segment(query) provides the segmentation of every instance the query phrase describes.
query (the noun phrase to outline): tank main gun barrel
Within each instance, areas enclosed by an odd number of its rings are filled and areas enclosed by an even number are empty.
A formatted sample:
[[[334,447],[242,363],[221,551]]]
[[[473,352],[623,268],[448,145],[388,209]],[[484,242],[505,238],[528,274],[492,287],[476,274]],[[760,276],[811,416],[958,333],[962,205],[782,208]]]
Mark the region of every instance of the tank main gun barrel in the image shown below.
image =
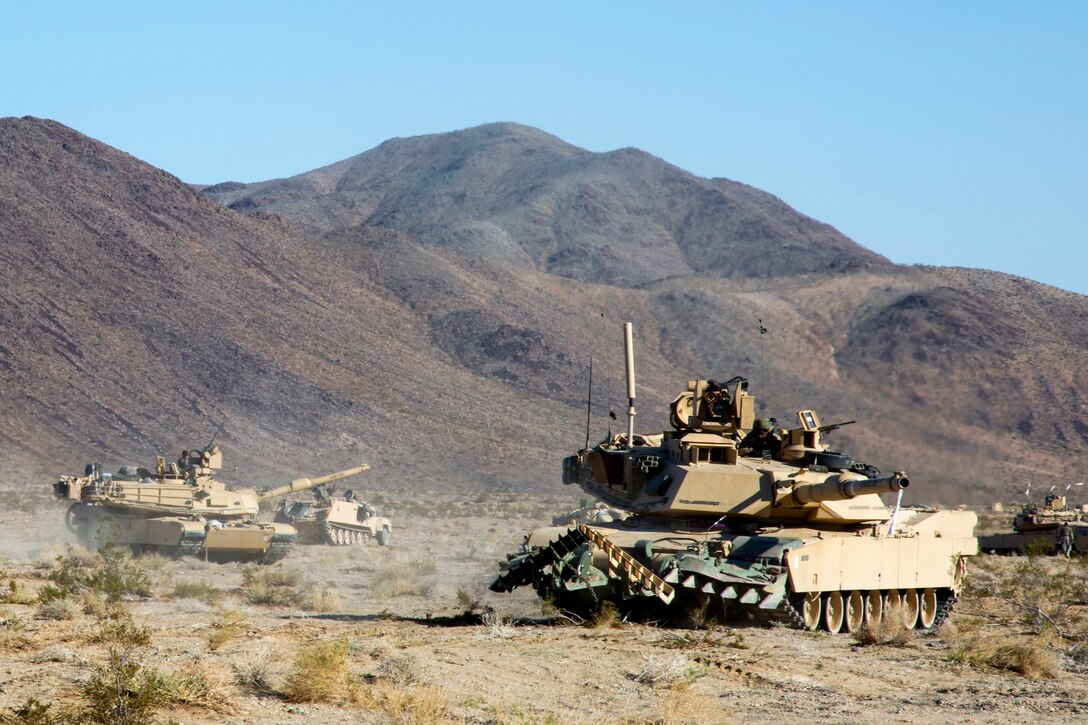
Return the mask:
[[[369,463],[316,478],[300,478],[283,485],[258,494],[260,500],[264,500],[311,489],[317,486],[359,474],[370,469]]]
[[[823,501],[830,501],[851,499],[864,494],[896,492],[909,487],[909,481],[904,472],[897,472],[890,476],[866,479],[831,480],[816,484],[808,485],[801,484],[795,487],[793,493],[795,499],[801,503],[817,503]]]

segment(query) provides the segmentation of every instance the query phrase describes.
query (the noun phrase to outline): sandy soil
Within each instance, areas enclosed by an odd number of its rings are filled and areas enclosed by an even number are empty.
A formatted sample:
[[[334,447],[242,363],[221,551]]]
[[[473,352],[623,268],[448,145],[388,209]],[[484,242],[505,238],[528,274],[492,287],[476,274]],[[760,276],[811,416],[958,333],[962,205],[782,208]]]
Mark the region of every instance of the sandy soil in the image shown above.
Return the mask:
[[[333,612],[317,614],[290,607],[251,604],[240,592],[244,565],[144,557],[156,583],[153,597],[126,603],[135,622],[150,628],[154,638],[142,654],[144,665],[175,671],[200,666],[217,675],[217,708],[182,708],[163,715],[182,722],[233,723],[445,722],[749,722],[755,719],[824,722],[1082,722],[1088,713],[1088,683],[1072,664],[1055,678],[1029,679],[1014,673],[978,669],[950,662],[951,646],[937,635],[917,636],[903,646],[859,646],[851,637],[754,626],[693,631],[621,623],[607,628],[558,624],[541,616],[540,604],[529,590],[501,596],[485,590],[503,553],[516,547],[526,531],[578,502],[560,497],[522,501],[496,496],[469,502],[436,495],[423,498],[427,503],[387,500],[381,512],[394,519],[394,542],[387,548],[298,547],[277,567],[332,587],[340,602]],[[32,697],[58,706],[79,701],[81,685],[105,656],[104,644],[87,642],[98,623],[92,614],[59,621],[40,618],[37,603],[0,603],[0,711],[9,713]],[[402,691],[422,693],[437,702],[438,714],[412,714],[345,704],[289,703],[278,690],[296,654],[316,642],[348,640],[351,669],[369,688],[391,660],[409,664],[417,684],[401,684]],[[61,523],[63,508],[49,504],[34,514],[7,509],[0,516],[0,576],[30,593],[45,585],[49,566],[71,538]],[[515,622],[486,625],[460,621],[467,595]],[[233,671],[265,661],[272,687],[258,692],[233,683]],[[171,596],[179,583],[203,583],[218,596],[215,601]],[[208,638],[226,621],[237,622],[237,633],[213,651]],[[970,618],[971,601],[963,601],[952,622]]]

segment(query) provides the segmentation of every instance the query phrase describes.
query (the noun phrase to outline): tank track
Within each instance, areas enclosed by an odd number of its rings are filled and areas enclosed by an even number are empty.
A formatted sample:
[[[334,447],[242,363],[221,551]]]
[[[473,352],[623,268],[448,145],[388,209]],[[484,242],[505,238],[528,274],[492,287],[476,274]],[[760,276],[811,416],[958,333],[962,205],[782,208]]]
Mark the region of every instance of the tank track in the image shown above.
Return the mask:
[[[278,561],[286,556],[291,550],[293,545],[293,541],[273,541],[270,546],[269,550],[265,554],[263,559],[266,563],[270,563]]]
[[[366,543],[371,537],[369,530],[359,530],[351,529],[326,523],[323,532],[324,543],[333,546],[358,546]],[[341,532],[348,535],[343,541],[339,540],[336,532]]]
[[[951,591],[948,597],[941,602],[933,625],[930,630],[936,631],[947,619],[951,615],[954,608],[959,599],[958,595],[955,591]]]

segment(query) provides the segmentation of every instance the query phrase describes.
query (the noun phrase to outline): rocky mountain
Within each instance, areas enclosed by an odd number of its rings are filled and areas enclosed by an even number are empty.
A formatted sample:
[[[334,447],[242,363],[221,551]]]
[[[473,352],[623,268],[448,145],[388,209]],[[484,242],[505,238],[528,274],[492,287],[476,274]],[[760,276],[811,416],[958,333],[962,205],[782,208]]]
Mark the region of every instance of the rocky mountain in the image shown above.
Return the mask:
[[[829,272],[889,267],[887,260],[855,244],[834,229],[802,215],[769,194],[733,181],[700,179],[640,150],[630,148],[601,154],[580,149],[535,129],[506,122],[444,134],[392,140],[350,159],[291,178],[248,185],[229,183],[204,189],[205,194],[236,210],[277,212],[309,230],[326,231],[366,225],[400,230],[426,243],[461,250],[524,268],[588,282],[632,286],[672,276],[700,275],[729,278],[769,277],[812,272]]]
[[[558,485],[558,459],[584,442],[586,365],[596,359],[592,439],[604,435],[609,408],[623,414],[620,321],[636,323],[640,431],[665,426],[665,405],[691,378],[748,375],[768,414],[790,422],[797,408],[816,407],[826,421],[861,420],[833,434],[832,442],[885,469],[910,471],[915,499],[955,503],[1006,495],[1027,481],[1076,481],[1088,447],[1087,373],[1074,362],[1088,339],[1088,298],[1018,278],[977,270],[896,266],[759,190],[729,181],[700,179],[634,149],[594,154],[532,129],[508,123],[391,142],[351,159],[286,180],[191,189],[169,175],[53,122],[27,118],[0,120],[0,354],[0,439],[8,465],[41,477],[77,470],[92,457],[112,466],[200,443],[225,419],[220,437],[228,456],[228,477],[276,481],[369,460],[373,487],[516,487]]]

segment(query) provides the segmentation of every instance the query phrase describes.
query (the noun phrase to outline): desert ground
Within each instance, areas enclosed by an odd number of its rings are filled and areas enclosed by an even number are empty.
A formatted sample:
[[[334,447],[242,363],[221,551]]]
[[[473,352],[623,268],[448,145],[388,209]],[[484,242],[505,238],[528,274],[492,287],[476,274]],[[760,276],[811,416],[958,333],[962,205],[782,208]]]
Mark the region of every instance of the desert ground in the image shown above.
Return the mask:
[[[484,493],[467,498],[428,492],[369,497],[394,524],[392,545],[349,547],[297,546],[283,561],[265,567],[148,555],[122,558],[120,569],[143,578],[145,590],[114,603],[92,589],[42,603],[62,574],[101,565],[101,557],[79,549],[63,524],[64,505],[10,485],[0,495],[0,722],[144,721],[195,723],[702,723],[755,721],[993,723],[999,721],[1073,723],[1088,717],[1088,650],[1082,645],[1086,567],[1083,561],[1049,557],[975,557],[970,574],[972,585],[939,633],[887,633],[867,639],[729,622],[682,629],[624,622],[608,617],[578,624],[547,612],[530,589],[495,595],[486,588],[505,552],[514,550],[528,530],[579,504],[575,493],[551,496]],[[134,705],[124,721],[103,699],[121,682]],[[152,689],[141,711],[136,701]]]

